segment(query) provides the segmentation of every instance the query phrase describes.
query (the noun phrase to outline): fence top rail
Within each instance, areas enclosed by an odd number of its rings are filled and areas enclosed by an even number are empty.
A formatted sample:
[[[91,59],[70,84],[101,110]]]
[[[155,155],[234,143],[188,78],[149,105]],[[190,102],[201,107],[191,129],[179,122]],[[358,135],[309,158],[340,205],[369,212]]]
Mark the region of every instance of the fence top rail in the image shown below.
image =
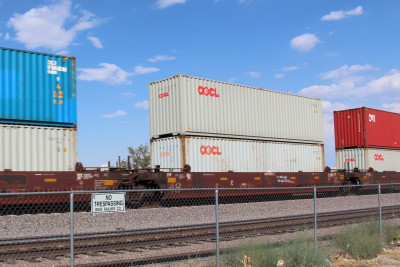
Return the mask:
[[[204,188],[200,188],[160,189],[134,189],[112,190],[80,190],[58,191],[48,191],[20,192],[1,192],[0,197],[14,196],[29,195],[50,195],[73,194],[82,194],[103,193],[107,194],[111,193],[132,192],[141,192],[145,191],[152,192],[157,192],[196,191],[213,191],[217,190],[222,191],[284,191],[289,190],[294,191],[296,190],[301,191],[310,190],[327,189],[327,188],[334,189],[340,189],[346,187],[366,187],[370,188],[375,187],[393,186],[396,185],[400,186],[400,183],[386,183],[384,184],[372,184],[348,185],[326,186],[297,187],[265,187],[243,188],[228,188],[224,187]]]

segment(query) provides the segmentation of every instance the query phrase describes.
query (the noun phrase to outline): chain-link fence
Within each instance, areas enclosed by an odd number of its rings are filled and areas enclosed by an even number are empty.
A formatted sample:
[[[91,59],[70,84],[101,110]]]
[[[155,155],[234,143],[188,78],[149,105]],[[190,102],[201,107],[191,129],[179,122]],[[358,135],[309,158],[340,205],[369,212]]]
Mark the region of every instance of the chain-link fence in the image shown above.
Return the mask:
[[[232,266],[232,256],[236,266],[246,266],[248,250],[254,250],[251,244],[262,244],[275,247],[295,239],[301,234],[312,240],[315,247],[323,243],[348,224],[359,224],[364,221],[375,223],[381,232],[384,222],[397,219],[399,214],[400,194],[400,184],[380,185],[362,185],[333,187],[265,188],[162,189],[146,190],[104,191],[32,192],[0,193],[0,197],[5,204],[1,206],[0,266],[11,266],[217,266]],[[129,201],[137,199],[141,201]]]

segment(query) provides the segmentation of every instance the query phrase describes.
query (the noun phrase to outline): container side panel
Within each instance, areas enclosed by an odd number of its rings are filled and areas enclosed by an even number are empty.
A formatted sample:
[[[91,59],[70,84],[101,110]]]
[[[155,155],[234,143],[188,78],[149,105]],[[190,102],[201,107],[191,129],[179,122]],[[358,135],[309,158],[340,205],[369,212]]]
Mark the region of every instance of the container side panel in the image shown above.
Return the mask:
[[[371,147],[375,147],[392,148],[400,149],[400,114],[388,112],[383,111],[374,109],[370,109],[364,108],[365,116],[365,121],[367,137],[367,145]]]
[[[181,118],[182,114],[180,112],[182,103],[180,101],[181,96],[179,89],[180,77],[175,76],[168,79],[152,83],[149,86],[150,113],[151,123],[151,136],[157,138],[165,134],[177,133],[182,124]]]
[[[371,167],[375,170],[380,172],[385,171],[400,171],[400,166],[398,163],[400,160],[400,150],[383,149],[371,148],[355,148],[351,149],[346,149],[336,150],[336,154],[337,162],[338,167],[342,169],[346,168],[351,170],[355,168],[358,168],[362,170],[365,170]]]
[[[75,170],[75,165],[77,161],[77,134],[76,129],[72,128],[14,125],[0,124],[0,170],[11,169],[14,171],[71,171]]]
[[[362,108],[334,112],[335,136],[335,145],[337,149],[360,147],[386,148],[391,149],[400,149],[400,114],[362,107]]]
[[[336,148],[354,147],[358,147],[365,146],[365,135],[364,128],[363,109],[351,109],[353,110],[338,111],[334,112],[335,138],[335,142]]]
[[[178,112],[173,116],[164,117],[160,110],[164,107],[166,97],[159,99],[157,95],[168,90],[168,82],[176,78],[170,78],[150,84],[150,110],[152,120],[151,127],[151,138],[157,138],[161,136],[170,134],[193,135],[203,135],[225,137],[230,137],[277,140],[295,140],[304,142],[323,143],[322,107],[321,100],[246,86],[182,75],[177,75],[179,81],[176,92],[180,97],[175,100],[179,102],[168,103],[171,116],[173,110]],[[167,119],[166,124],[170,127],[165,127],[158,121]],[[173,109],[180,106],[179,110]]]
[[[192,137],[187,136],[185,137],[174,137],[158,139],[152,141],[152,166],[161,165],[162,168],[181,168],[185,164],[189,164],[194,172],[225,172],[229,171],[242,172],[263,172],[267,171],[286,172],[295,172],[299,171],[310,172],[322,172],[324,167],[323,146],[316,144],[289,143],[247,140],[220,138]],[[177,158],[186,160],[184,162],[175,160]],[[181,149],[182,144],[185,144],[185,150]]]
[[[151,142],[151,154],[152,166],[160,165],[161,168],[174,168],[178,169],[183,168],[184,164],[182,164],[181,153],[181,146],[179,138],[174,137],[170,138],[159,139]]]
[[[75,126],[77,121],[76,110],[76,82],[75,59],[52,55],[4,48],[0,48],[0,123],[6,123],[48,125],[67,127]]]

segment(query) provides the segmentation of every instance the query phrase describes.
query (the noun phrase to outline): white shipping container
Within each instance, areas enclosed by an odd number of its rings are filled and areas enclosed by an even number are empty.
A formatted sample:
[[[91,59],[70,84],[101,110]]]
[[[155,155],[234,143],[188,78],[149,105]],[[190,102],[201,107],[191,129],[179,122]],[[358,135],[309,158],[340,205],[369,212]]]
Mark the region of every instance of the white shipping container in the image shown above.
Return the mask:
[[[193,172],[225,172],[229,171],[242,172],[264,172],[268,171],[281,172],[295,172],[299,171],[310,172],[320,172],[324,170],[324,158],[323,145],[317,144],[286,143],[278,142],[234,139],[182,136],[180,137],[171,137],[153,140],[151,142],[151,152],[152,166],[160,165],[161,168],[182,168],[186,164],[190,165]]]
[[[373,148],[354,148],[350,149],[346,149],[336,150],[336,159],[337,165],[339,169],[351,169],[358,168],[361,170],[366,170],[371,167],[377,171],[400,171],[400,150],[379,149]]]
[[[305,143],[323,143],[322,101],[318,99],[235,84],[181,75],[177,75],[160,81],[150,83],[149,88],[150,110],[150,123],[151,138],[155,139],[175,135],[189,135],[267,140],[286,141]]]
[[[77,132],[75,128],[49,127],[38,126],[20,125],[0,124],[0,171],[7,169],[11,169],[14,171],[71,171],[75,170],[75,165],[77,161]]]

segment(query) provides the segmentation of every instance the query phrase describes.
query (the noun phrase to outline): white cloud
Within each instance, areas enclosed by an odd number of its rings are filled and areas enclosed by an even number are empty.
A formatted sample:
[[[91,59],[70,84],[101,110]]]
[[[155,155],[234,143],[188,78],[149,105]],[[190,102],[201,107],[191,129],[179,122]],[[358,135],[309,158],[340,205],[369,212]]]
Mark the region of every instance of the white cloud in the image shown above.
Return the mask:
[[[316,44],[320,42],[319,38],[315,35],[313,34],[304,34],[296,37],[291,40],[291,44],[292,48],[302,52],[308,51],[312,49]]]
[[[78,76],[78,79],[82,80],[91,81],[98,81],[103,82],[114,85],[122,84],[127,83],[127,78],[135,73],[127,72],[118,66],[114,64],[106,63],[101,63],[98,65],[102,67],[98,68],[85,68],[77,69],[81,72]]]
[[[351,108],[351,107],[346,104],[338,102],[332,103],[329,101],[322,101],[322,107],[324,112],[327,113],[333,113],[333,111],[336,111],[343,110]]]
[[[173,5],[178,4],[182,4],[186,2],[186,0],[157,0],[156,4],[157,8],[166,8]]]
[[[119,110],[118,111],[112,114],[108,114],[102,115],[102,117],[107,118],[112,118],[116,117],[125,116],[127,113],[125,111]]]
[[[284,77],[284,74],[280,73],[282,74],[276,74],[273,76],[277,79],[279,79]]]
[[[377,97],[383,99],[393,99],[393,96],[399,95],[400,91],[400,70],[395,69],[383,76],[379,78],[358,76],[353,74],[359,72],[369,70],[375,70],[377,69],[368,64],[363,65],[354,65],[349,67],[346,65],[338,69],[324,73],[320,75],[322,79],[331,79],[336,82],[328,85],[314,85],[300,90],[299,93],[303,95],[325,98],[344,98],[349,97],[361,99],[368,97]]]
[[[91,42],[94,47],[102,49],[100,48],[103,48],[103,46],[100,40],[98,40],[100,39],[94,36],[88,36],[87,39]]]
[[[159,71],[159,68],[151,67],[144,67],[139,65],[135,67],[135,74],[137,75],[141,75],[145,74]]]
[[[153,72],[159,71],[159,68],[137,66],[134,68],[134,72],[128,72],[124,70],[120,67],[114,64],[108,63],[99,63],[100,68],[81,68],[77,70],[81,72],[80,73],[77,78],[81,80],[90,81],[98,81],[113,85],[126,84],[132,84],[128,79],[129,76],[137,75],[141,75]]]
[[[149,101],[145,100],[145,101],[138,102],[134,104],[134,107],[138,108],[147,109],[149,108]]]
[[[157,55],[152,58],[148,59],[149,62],[154,62],[152,63],[159,61],[175,60],[177,58],[173,56],[161,55]]]
[[[71,12],[71,8],[72,4],[70,0],[61,0],[53,4],[36,8],[33,8],[23,14],[16,13],[8,20],[8,26],[16,32],[14,39],[19,42],[24,44],[29,49],[35,49],[41,47],[49,49],[53,51],[65,50],[75,39],[77,34],[82,31],[95,27],[99,24],[99,20],[95,18],[93,14],[84,10],[80,10],[81,16],[73,15]],[[68,28],[68,27],[66,27],[72,23],[74,24]]]
[[[252,76],[250,77],[256,78],[261,77],[261,73],[259,72],[248,72],[247,75]]]
[[[10,40],[11,38],[10,34],[7,32],[4,37],[4,40]]]
[[[372,70],[375,69],[375,70],[378,68],[374,68],[372,65],[368,64],[363,64],[365,65],[351,65],[353,66],[344,65],[338,69],[333,70],[323,73],[320,75],[322,79],[343,80],[349,77],[351,77],[355,74],[359,72]]]
[[[282,67],[282,71],[286,72],[289,71],[293,71],[299,69],[299,67],[297,66],[290,66],[288,67]]]
[[[356,16],[361,15],[363,14],[363,10],[362,6],[359,6],[355,8],[355,9],[347,11],[340,10],[338,11],[333,11],[328,14],[323,16],[323,17],[320,19],[324,21],[336,20],[340,20],[350,16]]]
[[[400,93],[400,70],[393,69],[395,70],[392,70],[386,75],[380,78],[371,81],[366,85],[365,86],[360,88],[361,91],[362,89],[363,95],[373,96],[372,95],[394,94],[396,95]]]
[[[400,103],[393,103],[389,104],[383,104],[382,107],[392,112],[400,113]]]
[[[350,83],[344,83],[342,84],[320,85],[314,85],[300,90],[299,93],[300,94],[313,97],[328,98],[346,97],[350,91],[354,89],[354,84]]]

